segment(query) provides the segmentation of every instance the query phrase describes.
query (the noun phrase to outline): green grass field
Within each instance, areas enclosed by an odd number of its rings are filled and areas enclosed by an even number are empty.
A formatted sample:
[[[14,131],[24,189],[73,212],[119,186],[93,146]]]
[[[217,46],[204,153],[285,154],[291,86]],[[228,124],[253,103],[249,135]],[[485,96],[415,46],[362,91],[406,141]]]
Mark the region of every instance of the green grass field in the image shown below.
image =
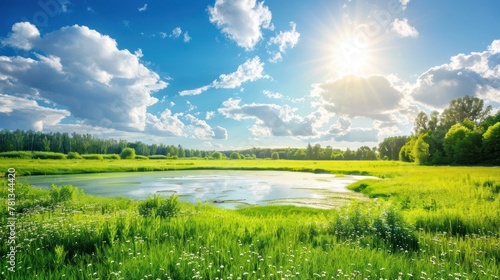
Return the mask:
[[[348,187],[372,198],[367,202],[353,203],[340,209],[325,210],[287,206],[252,207],[238,210],[225,210],[206,205],[181,204],[179,214],[169,218],[139,215],[140,202],[127,199],[94,197],[75,192],[66,199],[55,200],[52,192],[35,189],[18,183],[15,189],[17,218],[15,232],[16,241],[15,272],[10,272],[7,256],[11,250],[8,241],[10,230],[4,226],[0,229],[2,262],[1,279],[323,279],[499,279],[500,272],[500,169],[496,167],[429,167],[397,162],[371,161],[200,160],[56,160],[0,159],[0,173],[7,174],[9,168],[15,168],[17,176],[32,174],[50,174],[191,169],[220,169],[283,170],[343,174],[362,174],[378,176],[383,180],[362,180]],[[1,225],[8,225],[8,180],[3,180],[0,186]]]

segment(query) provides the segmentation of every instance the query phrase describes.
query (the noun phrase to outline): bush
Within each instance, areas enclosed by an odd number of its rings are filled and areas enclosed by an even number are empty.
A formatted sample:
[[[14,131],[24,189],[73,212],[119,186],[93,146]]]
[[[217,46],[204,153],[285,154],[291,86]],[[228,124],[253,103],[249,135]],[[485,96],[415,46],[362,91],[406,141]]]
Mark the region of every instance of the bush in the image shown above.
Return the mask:
[[[158,159],[167,159],[167,156],[163,155],[153,155],[149,156],[149,159],[157,160]]]
[[[273,152],[271,156],[271,159],[276,160],[280,159],[279,158],[279,154],[277,152]]]
[[[177,216],[180,210],[180,203],[177,196],[173,195],[168,198],[163,198],[159,195],[152,196],[154,197],[149,197],[144,201],[140,203],[138,208],[140,215],[146,217],[151,216],[155,217],[157,216],[161,218],[169,218]]]
[[[106,154],[102,155],[104,159],[120,159],[120,155],[116,154]]]
[[[377,238],[380,238],[393,252],[400,251],[418,251],[419,248],[418,239],[410,228],[406,224],[400,214],[393,209],[389,209],[380,214],[373,222],[373,229]]]
[[[89,160],[102,160],[105,158],[102,155],[98,154],[86,154],[81,156],[84,157],[82,158]]]
[[[37,159],[66,159],[66,155],[61,153],[45,152],[33,152],[33,154],[32,158]]]
[[[69,159],[82,159],[83,157],[77,152],[69,152],[66,158]]]
[[[61,187],[55,186],[57,185],[52,185],[52,188],[50,192],[50,196],[53,203],[55,203],[74,200],[73,199],[80,193],[83,191],[79,191],[78,188],[68,185]]]
[[[136,154],[135,159],[144,160],[149,160],[149,157],[141,155],[137,155]]]
[[[0,157],[7,158],[19,158],[28,159],[32,158],[32,152],[22,151],[12,151],[8,152],[4,152],[0,153]]]
[[[124,148],[121,153],[120,156],[122,159],[134,159],[136,155],[135,150],[136,149],[130,148]]]

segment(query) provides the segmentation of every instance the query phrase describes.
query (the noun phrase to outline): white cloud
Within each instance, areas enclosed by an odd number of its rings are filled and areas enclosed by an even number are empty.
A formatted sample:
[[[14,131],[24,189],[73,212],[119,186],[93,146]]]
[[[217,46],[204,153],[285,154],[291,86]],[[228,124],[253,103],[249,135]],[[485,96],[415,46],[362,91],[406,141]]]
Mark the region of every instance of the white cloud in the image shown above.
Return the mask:
[[[279,46],[279,50],[280,52],[284,52],[289,48],[294,48],[297,43],[298,43],[300,35],[301,34],[296,31],[296,23],[294,22],[290,22],[290,26],[292,27],[292,30],[284,32],[280,31],[280,32],[277,36],[270,38],[269,43],[270,45],[274,44]]]
[[[408,19],[406,18],[401,19],[395,18],[391,25],[392,30],[400,36],[403,37],[417,37],[419,33],[418,32],[415,27],[413,27],[408,23]]]
[[[378,130],[376,129],[358,128],[357,128],[349,130],[346,134],[334,137],[336,141],[355,142],[377,142],[379,141],[378,136]]]
[[[407,5],[409,4],[410,0],[400,0],[401,6],[402,4],[403,9],[406,9]]]
[[[240,105],[241,100],[236,100],[231,98],[223,102],[223,107],[219,108],[218,111],[222,116],[236,120],[255,120],[257,126],[252,127],[250,131],[257,134],[253,136],[262,136],[266,129],[267,128],[273,136],[301,136],[303,137],[315,135],[314,124],[315,120],[311,117],[301,117],[295,114],[296,109],[286,105],[281,106],[274,104],[256,104],[256,103]]]
[[[16,129],[42,131],[44,127],[57,124],[64,118],[70,115],[69,111],[65,110],[48,108],[39,106],[36,101],[24,98],[3,94],[0,93],[0,127],[4,129],[9,129],[13,130]]]
[[[199,139],[227,139],[227,131],[225,128],[218,126],[213,128],[205,122],[207,121],[201,120],[190,114],[188,114],[184,117],[189,121],[188,127],[192,132],[195,137]]]
[[[203,86],[192,90],[185,90],[178,93],[182,96],[189,95],[197,95],[211,88],[216,88],[233,89],[239,87],[246,82],[252,82],[264,78],[269,78],[269,76],[263,74],[264,68],[264,63],[260,62],[258,55],[252,59],[249,59],[239,66],[235,72],[228,74],[221,74],[218,79],[213,81],[210,85]]]
[[[207,111],[206,114],[205,119],[208,120],[212,118],[215,114],[215,111]]]
[[[197,106],[193,105],[190,101],[186,101],[186,103],[188,107],[187,112],[193,111],[193,110],[197,109]]]
[[[208,9],[210,17],[210,22],[214,23],[228,38],[236,42],[237,45],[248,50],[252,50],[262,37],[262,33],[261,28],[270,29],[274,29],[271,23],[272,15],[267,6],[264,6],[264,2],[257,3],[256,0],[216,0],[215,6],[209,6]]]
[[[500,40],[494,40],[485,52],[473,52],[469,54],[459,54],[451,58],[449,63],[431,68],[419,76],[411,92],[412,97],[417,101],[427,106],[438,109],[446,107],[452,99],[462,98],[466,95],[470,95],[485,99],[487,101],[500,102],[500,55],[499,50]]]
[[[382,76],[371,76],[367,77],[351,76],[346,76],[337,80],[315,85],[312,95],[319,97],[321,106],[331,113],[353,117],[365,117],[375,119],[388,120],[388,113],[400,109],[403,98],[403,94],[394,88],[388,80]]]
[[[208,86],[204,86],[191,90],[184,90],[179,92],[180,96],[193,95],[198,95],[204,92],[212,87],[211,85],[206,85]]]
[[[174,114],[168,109],[166,109],[161,113],[159,118],[151,114],[147,113],[147,120],[148,128],[147,132],[163,136],[185,136],[184,130],[185,126],[183,122],[178,118],[183,115],[182,113],[178,114]]]
[[[183,36],[183,38],[184,36],[183,41],[186,43],[190,42],[192,38],[190,37],[187,31],[186,31]]]
[[[178,38],[182,33],[182,29],[179,27],[177,27],[173,29],[171,33],[170,37]]]
[[[28,22],[17,22],[12,27],[12,33],[6,38],[2,40],[2,45],[8,46],[25,50],[31,50],[36,43],[40,40],[40,33],[36,26]]]
[[[139,8],[138,9],[139,12],[142,12],[147,10],[147,6],[149,5],[145,4],[143,4],[145,5]]]
[[[144,130],[146,123],[146,108],[159,101],[151,94],[168,86],[166,82],[161,81],[158,75],[147,68],[139,61],[139,57],[126,50],[118,50],[116,41],[109,37],[87,27],[77,25],[65,27],[47,34],[40,38],[35,27],[27,23],[17,23],[15,29],[17,33],[11,35],[6,41],[8,45],[23,49],[31,49],[35,58],[16,56],[0,56],[0,89],[3,93],[14,95],[23,92],[37,98],[49,100],[54,103],[66,107],[74,117],[88,125],[96,125],[107,124],[115,128],[130,130]],[[10,42],[13,37],[23,44]]]
[[[280,93],[276,92],[272,92],[268,90],[264,90],[261,92],[269,98],[276,99],[282,99],[283,97],[284,96]]]

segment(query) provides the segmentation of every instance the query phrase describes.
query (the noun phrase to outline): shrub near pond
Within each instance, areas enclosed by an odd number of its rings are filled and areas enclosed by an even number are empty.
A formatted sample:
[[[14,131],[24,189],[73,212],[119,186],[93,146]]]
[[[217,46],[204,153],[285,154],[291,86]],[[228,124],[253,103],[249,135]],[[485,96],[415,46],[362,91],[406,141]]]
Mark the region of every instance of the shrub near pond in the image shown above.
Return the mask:
[[[122,159],[134,159],[136,155],[135,150],[136,149],[130,148],[124,148],[121,153],[120,156]]]
[[[169,218],[177,216],[180,210],[180,203],[177,196],[173,195],[168,198],[164,198],[159,195],[156,195],[152,197],[151,196],[147,199],[139,204],[138,209],[139,207],[139,214],[144,217],[153,216],[153,217],[157,216],[161,218]]]

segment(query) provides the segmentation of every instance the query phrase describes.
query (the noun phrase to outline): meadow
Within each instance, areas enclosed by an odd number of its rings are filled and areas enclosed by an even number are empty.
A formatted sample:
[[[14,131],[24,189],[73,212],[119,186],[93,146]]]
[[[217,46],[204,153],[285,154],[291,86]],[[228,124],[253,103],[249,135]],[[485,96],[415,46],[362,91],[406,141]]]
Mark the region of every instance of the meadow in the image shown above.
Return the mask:
[[[6,227],[0,228],[1,244],[1,279],[323,279],[499,279],[500,272],[500,169],[496,167],[436,167],[389,161],[315,161],[259,160],[101,160],[0,159],[0,173],[7,174],[9,168],[16,168],[16,272],[10,272],[6,256],[11,250],[7,241],[11,231]],[[36,189],[21,183],[23,175],[135,171],[177,170],[181,169],[220,169],[281,170],[341,174],[360,174],[377,176],[383,180],[368,179],[349,185],[350,189],[366,194],[371,199],[367,202],[354,202],[339,209],[324,210],[289,206],[250,207],[238,210],[226,210],[199,203],[195,205],[180,203],[171,198],[165,213],[161,207],[155,208],[157,197],[142,202],[123,198],[106,198],[89,196],[70,186],[63,186],[49,191]],[[4,179],[0,185],[0,214],[2,226],[8,224],[8,181]]]

